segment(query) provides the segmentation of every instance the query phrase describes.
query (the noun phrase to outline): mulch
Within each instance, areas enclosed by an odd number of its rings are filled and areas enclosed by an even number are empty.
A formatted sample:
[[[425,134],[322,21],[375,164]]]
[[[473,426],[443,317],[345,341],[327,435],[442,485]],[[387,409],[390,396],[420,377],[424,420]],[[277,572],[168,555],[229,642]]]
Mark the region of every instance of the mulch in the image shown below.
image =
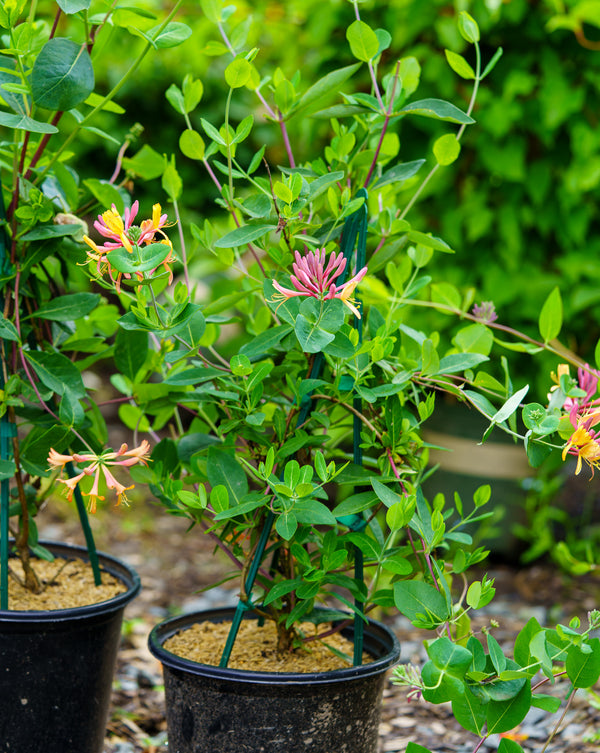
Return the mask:
[[[148,631],[177,607],[201,595],[201,589],[218,580],[227,567],[227,562],[215,553],[199,531],[189,531],[186,520],[168,516],[151,505],[142,504],[135,513],[106,511],[93,522],[99,548],[125,560],[140,572],[143,585],[142,594],[127,608],[123,644],[119,657],[104,753],[168,753],[161,668],[147,648]],[[572,580],[549,565],[537,565],[525,569],[508,565],[494,565],[487,572],[496,579],[497,593],[492,612],[484,617],[500,623],[494,634],[501,643],[510,642],[531,615],[552,625],[578,615],[584,625],[587,611],[600,607],[600,578],[591,576]],[[381,724],[381,753],[402,753],[411,740],[437,753],[473,753],[477,740],[453,721],[448,704],[433,706],[422,701],[408,701],[405,689],[392,684],[391,679],[385,690]],[[600,740],[600,684],[593,695],[579,690],[558,734],[545,753],[597,753]],[[539,716],[532,721],[527,721],[511,734],[527,752],[542,752],[545,738],[559,717]],[[402,661],[423,662],[422,637],[404,618],[390,615],[382,618],[392,624],[403,647]],[[49,538],[80,542],[75,520],[62,511],[59,518],[54,512],[47,532]],[[496,751],[498,738],[479,748],[480,753]],[[565,684],[558,683],[550,692],[566,693]]]

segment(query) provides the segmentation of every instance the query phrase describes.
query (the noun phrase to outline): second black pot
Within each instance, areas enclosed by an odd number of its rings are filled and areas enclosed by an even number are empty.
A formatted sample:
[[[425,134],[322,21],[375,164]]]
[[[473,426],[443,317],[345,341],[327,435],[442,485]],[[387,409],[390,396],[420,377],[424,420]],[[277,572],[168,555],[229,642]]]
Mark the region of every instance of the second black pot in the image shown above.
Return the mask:
[[[375,658],[372,663],[321,673],[280,673],[256,672],[215,667],[186,660],[164,649],[162,644],[171,636],[197,622],[231,620],[234,609],[218,609],[186,615],[163,622],[154,628],[149,637],[149,649],[163,663],[169,745],[171,753],[314,753],[377,753],[381,700],[386,671],[398,661],[400,647],[395,635],[383,624],[371,620],[365,628],[364,649]],[[341,632],[352,639],[352,626]],[[250,612],[245,619],[257,618]]]
[[[8,753],[102,753],[124,608],[140,591],[140,578],[127,564],[99,552],[100,566],[122,581],[127,587],[126,591],[107,601],[76,608],[47,611],[0,611],[0,751]],[[45,546],[57,557],[87,559],[85,548],[44,542]]]

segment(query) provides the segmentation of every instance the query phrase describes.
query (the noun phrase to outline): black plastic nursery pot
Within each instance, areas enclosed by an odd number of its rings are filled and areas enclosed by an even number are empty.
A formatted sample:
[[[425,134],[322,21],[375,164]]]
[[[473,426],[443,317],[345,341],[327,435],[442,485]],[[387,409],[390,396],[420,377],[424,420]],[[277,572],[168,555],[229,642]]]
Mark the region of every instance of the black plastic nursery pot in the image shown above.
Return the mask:
[[[273,673],[221,668],[186,660],[164,649],[163,644],[168,638],[198,622],[208,621],[219,622],[232,620],[234,609],[226,608],[193,613],[165,621],[154,628],[149,636],[149,649],[162,663],[164,672],[169,748],[170,753],[346,753],[376,753],[382,694],[387,670],[397,662],[401,650],[396,636],[383,624],[372,620],[365,626],[364,649],[375,659],[367,664],[320,673]],[[353,630],[351,625],[341,633],[351,639]],[[244,619],[257,619],[250,611]]]
[[[121,580],[127,587],[126,591],[107,601],[76,608],[47,611],[0,611],[0,751],[8,753],[102,753],[124,608],[139,592],[141,585],[139,575],[126,564],[106,554],[98,553],[101,568]],[[57,557],[88,560],[86,548],[62,544],[42,542]]]

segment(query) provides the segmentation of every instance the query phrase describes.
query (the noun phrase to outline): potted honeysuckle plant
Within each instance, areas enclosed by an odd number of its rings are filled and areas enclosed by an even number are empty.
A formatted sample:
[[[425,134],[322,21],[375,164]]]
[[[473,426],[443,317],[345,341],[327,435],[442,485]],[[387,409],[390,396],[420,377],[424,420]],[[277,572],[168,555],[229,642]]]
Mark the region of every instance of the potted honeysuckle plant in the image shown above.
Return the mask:
[[[117,503],[125,498],[130,467],[147,463],[150,446],[146,439],[110,450],[106,426],[96,395],[86,380],[104,359],[127,360],[118,342],[106,345],[115,332],[118,309],[90,287],[81,240],[88,227],[84,217],[109,201],[124,210],[129,201],[127,192],[113,180],[89,172],[80,150],[85,136],[118,144],[122,155],[137,131],[134,127],[122,143],[100,127],[106,112],[123,112],[113,100],[151,49],[179,45],[191,32],[187,26],[143,12],[135,28],[136,10],[120,11],[108,3],[74,0],[45,3],[5,0],[0,5],[2,44],[0,71],[0,168],[2,181],[0,241],[1,284],[0,460],[0,691],[3,701],[0,731],[3,749],[90,753],[103,751],[112,682],[124,608],[140,590],[140,578],[127,564],[96,550],[86,508],[95,511],[96,501],[113,494]],[[76,506],[82,524],[82,546],[43,540],[36,517],[55,489],[63,489]],[[105,79],[111,43],[132,51],[121,55],[124,73],[109,87]],[[160,216],[142,228],[146,241],[160,233]],[[168,265],[169,248],[162,245],[161,269]]]
[[[457,159],[462,135],[471,121],[478,86],[499,59],[500,51],[482,65],[477,23],[464,12],[457,20],[462,38],[473,47],[474,66],[458,53],[446,51],[447,62],[474,87],[466,112],[445,101],[414,99],[420,67],[412,57],[385,65],[390,35],[363,22],[357,8],[345,36],[357,61],[306,84],[277,70],[265,77],[256,71],[261,53],[227,31],[235,8],[207,1],[202,8],[220,31],[226,89],[223,123],[199,116],[201,85],[190,74],[167,91],[167,99],[185,120],[180,150],[210,175],[224,219],[190,225],[194,249],[180,248],[183,272],[174,288],[156,297],[149,268],[142,287],[134,279],[145,252],[141,246],[128,253],[87,240],[90,258],[105,282],[123,273],[133,281],[129,310],[119,323],[142,348],[133,380],[125,386],[148,425],[174,427],[153,449],[151,466],[137,471],[171,514],[187,516],[228,555],[240,598],[236,609],[178,617],[154,628],[149,645],[164,664],[170,741],[179,751],[225,749],[264,744],[260,731],[279,718],[280,748],[303,749],[308,735],[313,749],[375,750],[378,729],[363,689],[351,690],[360,673],[386,669],[395,654],[394,644],[371,635],[373,607],[395,608],[434,636],[426,642],[430,659],[421,676],[401,667],[395,678],[433,702],[453,701],[456,720],[477,737],[474,750],[491,734],[513,729],[534,703],[555,712],[558,701],[531,692],[533,676],[542,671],[548,683],[561,662],[575,689],[596,682],[600,665],[596,611],[580,634],[576,622],[550,631],[531,620],[517,638],[514,654],[507,659],[491,634],[483,638],[470,633],[470,614],[494,598],[493,582],[486,577],[468,584],[466,573],[487,554],[473,543],[469,527],[484,519],[492,490],[482,487],[468,508],[459,497],[425,500],[420,485],[429,472],[422,427],[435,410],[435,394],[447,393],[482,413],[494,426],[522,439],[534,467],[555,447],[594,466],[598,457],[595,371],[581,363],[577,381],[561,365],[548,403],[523,407],[521,436],[515,422],[529,388],[513,385],[505,355],[511,351],[565,353],[555,342],[563,323],[559,292],[552,292],[539,316],[539,341],[498,321],[493,307],[432,278],[436,254],[452,252],[442,240],[410,225],[406,214],[436,171]],[[425,116],[451,125],[433,141],[434,165],[427,174],[423,159],[397,162],[397,132],[412,116]],[[308,653],[324,668],[317,648],[339,630],[353,636],[353,665],[303,678],[296,663]],[[274,627],[268,670],[253,656],[246,664],[234,657],[240,629],[250,616]],[[298,121],[310,116],[329,121],[330,142],[316,155],[291,136]],[[248,150],[254,128],[267,122],[280,137],[288,165],[275,168],[264,145]],[[183,190],[172,161],[162,181],[177,217]],[[314,717],[329,703],[343,710],[315,740]],[[257,97],[261,115],[231,118],[235,101]],[[162,357],[159,374],[148,363],[143,334],[150,332]],[[229,627],[214,644],[207,624],[228,620]],[[454,316],[439,332],[432,328],[431,311]],[[351,85],[364,64],[371,93]],[[363,662],[362,646],[374,652],[375,662]],[[119,223],[112,209],[99,222]],[[206,284],[195,286],[196,268]]]
[[[522,438],[534,466],[555,448],[595,467],[598,461],[595,372],[556,344],[562,323],[560,294],[552,293],[539,317],[540,339],[513,331],[497,318],[492,305],[435,278],[435,256],[453,252],[442,239],[409,223],[409,211],[436,173],[458,159],[464,130],[472,124],[478,86],[500,59],[500,51],[482,62],[477,23],[465,12],[456,18],[465,53],[446,50],[447,63],[473,88],[465,109],[439,99],[416,99],[421,67],[415,58],[391,58],[391,33],[365,23],[354,0],[345,38],[354,61],[307,83],[299,73],[261,72],[261,51],[248,42],[252,26],[219,0],[203,0],[202,12],[220,34],[208,47],[225,79],[218,106],[201,106],[204,84],[190,72],[166,91],[167,100],[184,121],[177,161],[145,144],[131,159],[124,154],[134,135],[125,138],[107,178],[78,180],[66,160],[66,148],[115,94],[96,100],[79,79],[78,100],[48,102],[37,80],[43,47],[16,88],[22,95],[30,84],[35,105],[54,104],[53,129],[67,110],[74,127],[53,153],[44,134],[35,148],[17,141],[20,171],[7,188],[7,236],[13,243],[3,320],[6,414],[21,431],[18,453],[5,457],[20,484],[27,472],[29,512],[55,485],[77,502],[82,515],[113,492],[123,502],[131,482],[144,483],[170,514],[186,517],[226,555],[239,597],[237,608],[177,617],[154,628],[149,645],[164,664],[170,748],[179,751],[298,750],[371,752],[377,749],[379,703],[385,671],[397,661],[399,649],[394,633],[371,616],[396,608],[429,634],[426,645],[430,661],[420,671],[401,667],[395,677],[431,702],[452,701],[455,718],[475,737],[474,750],[491,734],[515,728],[533,703],[555,712],[556,702],[531,690],[539,671],[548,683],[562,664],[574,688],[593,686],[600,670],[597,612],[581,633],[576,623],[551,630],[529,621],[508,658],[491,634],[471,634],[470,614],[493,599],[494,584],[487,576],[468,583],[468,570],[485,559],[486,550],[473,544],[472,528],[487,517],[494,491],[484,485],[470,502],[451,493],[426,500],[420,485],[431,471],[422,427],[436,410],[436,396],[446,393],[484,414],[492,428]],[[556,378],[549,402],[523,406],[528,388],[512,382],[508,356],[515,350],[557,354]],[[122,422],[133,432],[132,448],[111,449],[99,402],[80,375],[94,370],[109,375]],[[182,159],[210,177],[218,205],[205,220],[184,200]],[[90,17],[90,3],[64,0],[59,8],[87,24],[86,51],[128,15],[111,8]],[[401,154],[399,133],[416,117],[427,117],[437,126],[431,156]],[[190,31],[171,16],[162,23],[136,30],[149,49],[182,41]],[[20,503],[14,511],[17,550],[39,554],[36,528]],[[159,175],[165,198],[136,199],[141,179]],[[7,28],[18,37],[19,4],[5,3]],[[3,86],[16,117],[35,118],[18,110],[13,79]],[[583,369],[576,379],[561,365],[566,359]],[[502,753],[522,750],[516,742],[502,740]],[[68,71],[85,56],[79,44]],[[262,637],[272,628],[272,646]]]

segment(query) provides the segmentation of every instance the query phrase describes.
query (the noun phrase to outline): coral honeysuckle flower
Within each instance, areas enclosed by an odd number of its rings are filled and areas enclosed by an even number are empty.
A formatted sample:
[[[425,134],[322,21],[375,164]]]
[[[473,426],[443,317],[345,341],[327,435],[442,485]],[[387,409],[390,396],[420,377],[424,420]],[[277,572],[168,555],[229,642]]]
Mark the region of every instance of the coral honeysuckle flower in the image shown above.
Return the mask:
[[[594,469],[600,466],[600,432],[594,431],[590,427],[600,420],[600,411],[578,416],[577,425],[569,440],[563,449],[562,457],[564,462],[568,453],[569,454],[576,456],[577,460],[575,475],[580,473],[582,466],[582,460],[589,464],[593,478],[594,473]]]
[[[363,267],[355,276],[342,285],[336,285],[335,281],[343,272],[346,266],[346,260],[341,252],[336,255],[333,251],[326,266],[326,249],[319,249],[315,251],[310,251],[303,257],[296,251],[293,266],[294,275],[289,276],[294,289],[284,287],[274,280],[273,285],[277,292],[273,300],[282,302],[287,299],[298,296],[313,297],[322,300],[338,298],[360,319],[360,314],[351,297],[357,284],[361,281],[367,272],[367,266]]]
[[[87,235],[82,236],[89,249],[87,253],[88,259],[97,263],[98,275],[108,272],[111,280],[119,293],[121,278],[132,279],[132,274],[119,272],[115,274],[107,258],[108,253],[119,248],[125,248],[128,252],[133,254],[135,250],[153,243],[161,243],[169,246],[169,253],[159,266],[163,266],[169,274],[169,285],[173,279],[173,273],[170,265],[176,260],[171,242],[162,229],[167,225],[167,215],[161,213],[161,204],[153,204],[152,218],[143,220],[139,226],[133,224],[139,209],[139,203],[136,199],[131,207],[124,210],[122,218],[114,205],[100,215],[94,225],[97,232],[107,240],[103,245],[99,245]],[[143,280],[143,275],[139,272],[138,278]],[[150,271],[151,276],[156,269]]]
[[[75,464],[88,463],[77,475],[64,479],[58,477],[57,481],[66,487],[68,501],[72,501],[73,494],[80,481],[87,477],[94,476],[92,486],[89,492],[83,492],[84,496],[89,497],[89,511],[95,514],[98,500],[104,501],[105,497],[100,494],[99,487],[102,473],[107,489],[113,489],[117,496],[116,506],[122,503],[127,503],[126,491],[133,489],[134,485],[126,487],[118,481],[110,470],[109,466],[118,466],[129,467],[138,463],[147,465],[148,456],[150,451],[150,443],[145,439],[139,446],[130,450],[127,444],[122,444],[118,451],[107,451],[98,455],[91,453],[66,455],[58,453],[51,447],[48,457],[48,462],[51,470],[58,470],[62,471],[67,463],[71,462]]]

